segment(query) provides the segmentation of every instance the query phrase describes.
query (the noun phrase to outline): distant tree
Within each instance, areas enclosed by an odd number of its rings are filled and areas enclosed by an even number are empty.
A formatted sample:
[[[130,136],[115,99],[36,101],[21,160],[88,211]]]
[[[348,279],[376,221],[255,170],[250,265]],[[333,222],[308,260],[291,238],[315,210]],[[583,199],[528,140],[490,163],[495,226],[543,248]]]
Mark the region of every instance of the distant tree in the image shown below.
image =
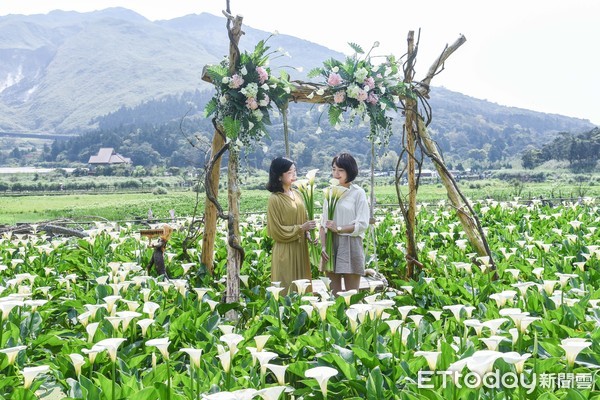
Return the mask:
[[[143,177],[148,175],[148,171],[142,166],[140,165],[136,165],[133,170],[132,172],[132,176],[137,177]]]
[[[72,175],[75,177],[79,177],[88,175],[88,169],[86,168],[81,168],[81,167],[73,170]]]
[[[504,151],[507,146],[506,141],[502,138],[498,138],[493,140],[489,149],[488,154],[488,158],[490,162],[494,162],[502,160],[504,157]]]
[[[9,157],[11,158],[20,159],[22,156],[23,155],[21,150],[17,147],[16,147],[9,153]]]
[[[531,149],[524,152],[521,158],[523,167],[527,169],[532,169],[540,165],[542,161],[541,156],[542,152],[537,149]]]
[[[486,160],[487,156],[486,150],[482,149],[473,149],[468,152],[468,157],[476,161],[482,161]]]
[[[146,142],[140,144],[132,143],[129,149],[128,153],[134,165],[149,166],[160,164],[161,160],[161,156],[158,152],[154,150],[150,144]]]
[[[181,173],[181,168],[175,167],[171,167],[167,168],[167,173],[173,176],[179,176]]]
[[[378,163],[378,168],[383,171],[391,171],[395,169],[398,159],[398,154],[393,150],[389,150],[386,154],[379,158]]]

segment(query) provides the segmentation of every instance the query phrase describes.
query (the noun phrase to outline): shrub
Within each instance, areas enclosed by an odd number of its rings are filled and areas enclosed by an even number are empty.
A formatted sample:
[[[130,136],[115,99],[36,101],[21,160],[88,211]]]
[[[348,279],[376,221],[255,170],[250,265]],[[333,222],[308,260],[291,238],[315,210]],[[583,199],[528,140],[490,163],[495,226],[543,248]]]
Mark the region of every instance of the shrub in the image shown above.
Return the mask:
[[[164,187],[158,186],[152,192],[153,195],[163,195],[168,194],[168,191]]]

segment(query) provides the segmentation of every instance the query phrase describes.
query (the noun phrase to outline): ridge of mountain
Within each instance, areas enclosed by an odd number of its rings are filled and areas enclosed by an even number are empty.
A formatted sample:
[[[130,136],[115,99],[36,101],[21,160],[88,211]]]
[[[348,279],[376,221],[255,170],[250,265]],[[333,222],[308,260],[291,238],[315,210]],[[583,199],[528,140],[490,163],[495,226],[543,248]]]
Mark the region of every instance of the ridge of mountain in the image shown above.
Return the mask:
[[[98,118],[126,107],[133,108],[146,102],[187,92],[212,90],[211,86],[201,80],[202,66],[218,62],[229,52],[225,18],[205,13],[189,15],[169,20],[151,21],[128,9],[117,7],[93,12],[53,11],[45,15],[11,15],[0,17],[0,132],[31,132],[77,134],[98,128]],[[430,103],[434,108],[435,118],[431,128],[438,131],[478,130],[484,120],[486,129],[511,130],[532,130],[540,134],[562,131],[582,131],[595,126],[586,120],[502,106],[434,86]],[[305,79],[305,73],[329,58],[344,58],[343,54],[314,43],[287,35],[275,35],[268,42],[272,49],[282,48],[294,57],[276,60],[271,67],[275,69],[284,65],[302,66],[304,72],[289,71],[293,79]],[[240,48],[249,51],[259,40],[266,39],[271,34],[245,25]]]

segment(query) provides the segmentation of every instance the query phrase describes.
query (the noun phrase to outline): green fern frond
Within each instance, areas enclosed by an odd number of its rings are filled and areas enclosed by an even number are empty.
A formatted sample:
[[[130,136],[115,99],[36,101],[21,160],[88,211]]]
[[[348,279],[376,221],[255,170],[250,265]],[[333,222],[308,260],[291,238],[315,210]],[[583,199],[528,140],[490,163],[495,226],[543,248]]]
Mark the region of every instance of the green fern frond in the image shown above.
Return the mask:
[[[342,114],[342,110],[338,107],[330,106],[329,109],[328,114],[329,122],[331,126],[335,126],[339,121],[340,115]]]
[[[314,68],[310,70],[307,75],[308,78],[314,78],[320,76],[322,73],[323,72],[321,68]]]
[[[288,83],[290,79],[290,74],[285,71],[281,70],[280,73],[280,80],[284,82],[284,83]]]
[[[225,131],[227,137],[233,140],[237,139],[238,138],[241,126],[241,122],[240,121],[228,116],[224,118],[223,123],[223,127]]]
[[[360,45],[357,44],[352,42],[348,42],[348,45],[358,54],[363,54],[365,53],[363,49]]]
[[[214,84],[219,85],[223,78],[224,77],[228,76],[228,68],[220,64],[216,65],[212,65],[207,68],[206,73],[210,78]]]
[[[206,105],[204,111],[204,113],[205,117],[209,117],[213,115],[216,111],[218,107],[217,99],[214,96]]]

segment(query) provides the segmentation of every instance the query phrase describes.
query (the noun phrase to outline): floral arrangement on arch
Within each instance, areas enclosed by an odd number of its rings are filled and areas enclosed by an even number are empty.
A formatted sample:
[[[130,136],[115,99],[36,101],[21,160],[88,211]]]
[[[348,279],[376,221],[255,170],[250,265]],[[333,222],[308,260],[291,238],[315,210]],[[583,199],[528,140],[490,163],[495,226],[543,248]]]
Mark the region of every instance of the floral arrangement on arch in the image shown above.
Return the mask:
[[[351,123],[358,118],[361,122],[370,124],[372,137],[380,131],[390,134],[393,113],[397,111],[401,96],[414,98],[414,95],[403,81],[401,65],[397,62],[394,56],[386,56],[386,61],[377,65],[372,64],[370,55],[372,50],[380,45],[377,41],[363,58],[358,57],[366,52],[357,44],[349,43],[355,53],[352,57],[347,57],[344,62],[333,59],[323,62],[324,67],[312,69],[307,76],[311,78],[322,76],[326,83],[326,89],[319,89],[318,94],[325,96],[329,103],[328,115],[330,124],[338,129],[344,120],[343,114],[349,111]]]
[[[272,35],[268,39],[259,41],[252,53],[244,52],[240,54],[239,64],[232,75],[229,71],[229,62],[226,58],[219,64],[208,67],[206,72],[216,86],[216,93],[206,106],[204,111],[206,118],[216,114],[217,120],[222,123],[226,136],[237,144],[250,145],[254,141],[260,140],[266,133],[266,126],[271,124],[269,111],[275,106],[279,109],[288,101],[292,86],[289,81],[289,75],[283,70],[278,78],[273,76],[268,65],[272,55],[278,51],[268,52],[270,48],[265,44]]]

